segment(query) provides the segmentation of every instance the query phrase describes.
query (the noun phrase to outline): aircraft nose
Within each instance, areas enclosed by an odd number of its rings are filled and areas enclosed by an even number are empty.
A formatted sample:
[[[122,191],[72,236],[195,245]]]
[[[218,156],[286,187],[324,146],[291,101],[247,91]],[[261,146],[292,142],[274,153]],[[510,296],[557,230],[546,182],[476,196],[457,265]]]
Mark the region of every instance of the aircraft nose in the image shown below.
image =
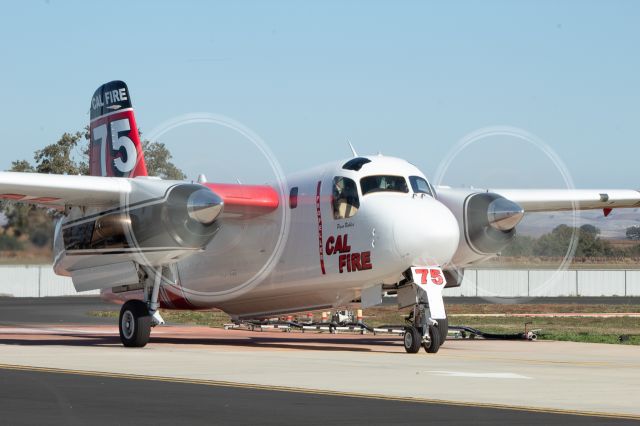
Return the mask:
[[[456,218],[448,208],[436,200],[430,199],[408,199],[403,208],[397,209],[400,213],[393,226],[393,233],[395,246],[400,257],[413,265],[444,265],[452,259],[458,247],[459,237],[459,227]]]

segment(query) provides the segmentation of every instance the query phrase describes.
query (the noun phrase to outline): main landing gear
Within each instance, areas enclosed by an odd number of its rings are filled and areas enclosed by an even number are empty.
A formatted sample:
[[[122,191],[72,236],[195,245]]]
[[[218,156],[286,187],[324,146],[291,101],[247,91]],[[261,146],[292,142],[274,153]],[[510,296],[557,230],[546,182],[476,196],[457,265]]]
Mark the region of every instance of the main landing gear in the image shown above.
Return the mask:
[[[149,341],[151,329],[151,316],[146,303],[139,300],[129,300],[121,308],[119,319],[119,327],[121,342],[126,347],[144,347]]]
[[[162,268],[158,268],[150,271],[149,269],[144,289],[145,301],[137,300],[128,300],[121,308],[119,319],[119,333],[122,344],[126,347],[143,347],[148,343],[150,336],[151,328],[165,323],[158,311],[159,305],[158,301],[159,289],[162,279]]]

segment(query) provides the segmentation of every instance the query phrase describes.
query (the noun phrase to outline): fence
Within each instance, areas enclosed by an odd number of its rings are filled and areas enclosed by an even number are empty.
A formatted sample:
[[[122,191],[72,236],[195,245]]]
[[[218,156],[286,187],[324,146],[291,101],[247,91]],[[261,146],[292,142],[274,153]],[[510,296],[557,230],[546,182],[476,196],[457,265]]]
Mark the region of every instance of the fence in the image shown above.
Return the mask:
[[[94,295],[99,294],[99,291],[90,291],[79,293],[75,290],[70,277],[59,276],[54,273],[51,265],[8,265],[4,266],[0,266],[0,296],[29,297],[63,296],[78,295]]]
[[[569,270],[565,271],[543,270],[520,270],[470,269],[465,271],[464,279],[461,287],[445,289],[444,296],[491,297],[549,297],[572,296],[640,296],[640,270]],[[70,278],[55,275],[50,265],[8,265],[0,267],[0,296],[33,297],[80,295],[98,295],[100,291],[76,292]]]
[[[444,296],[495,297],[546,297],[579,296],[591,297],[606,296],[640,296],[640,270],[568,270],[564,271],[546,270],[512,270],[479,269],[465,271],[463,283],[460,287],[445,289]]]

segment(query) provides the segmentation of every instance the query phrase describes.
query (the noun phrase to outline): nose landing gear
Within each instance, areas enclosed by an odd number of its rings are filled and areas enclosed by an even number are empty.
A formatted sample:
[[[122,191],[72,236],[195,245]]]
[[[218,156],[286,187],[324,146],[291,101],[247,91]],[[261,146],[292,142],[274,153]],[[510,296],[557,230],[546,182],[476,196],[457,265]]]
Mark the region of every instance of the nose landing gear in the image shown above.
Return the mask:
[[[441,345],[441,333],[438,327],[438,322],[428,317],[428,308],[423,304],[417,304],[406,321],[410,324],[405,327],[405,332],[403,338],[404,348],[407,353],[415,353],[419,352],[421,345],[427,353],[437,353]]]
[[[439,330],[437,325],[432,325],[434,326],[429,326],[429,332],[430,340],[425,340],[421,343],[424,349],[427,353],[437,353],[439,349],[442,344],[441,338],[441,334]]]
[[[444,276],[440,267],[413,267],[405,273],[406,280],[397,289],[397,301],[400,309],[408,307],[413,308],[407,319],[403,341],[406,352],[411,353],[418,353],[421,345],[427,353],[436,353],[446,338],[448,327],[442,294],[442,290],[445,284]]]

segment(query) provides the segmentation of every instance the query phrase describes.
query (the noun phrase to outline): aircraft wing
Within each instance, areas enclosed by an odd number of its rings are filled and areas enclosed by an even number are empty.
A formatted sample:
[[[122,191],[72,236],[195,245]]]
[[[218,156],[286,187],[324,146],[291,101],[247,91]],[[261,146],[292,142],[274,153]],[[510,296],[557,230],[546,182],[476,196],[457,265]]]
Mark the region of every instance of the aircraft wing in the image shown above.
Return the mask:
[[[0,199],[23,203],[35,204],[52,208],[62,208],[66,205],[89,206],[96,207],[113,205],[118,203],[123,195],[131,192],[131,185],[129,179],[106,177],[44,174],[38,173],[6,172],[0,172]]]
[[[142,192],[136,184],[146,182],[167,186],[182,183],[177,181],[163,181],[158,179],[109,177],[12,172],[0,172],[0,200],[40,205],[44,207],[61,209],[65,206],[107,207],[120,204],[124,197],[140,198],[135,192]],[[268,213],[276,209],[279,204],[278,193],[269,185],[251,185],[207,183],[206,186],[222,198],[224,205],[224,214],[245,217],[249,217]]]
[[[620,189],[546,189],[493,189],[488,191],[502,196],[518,204],[527,212],[565,211],[578,210],[589,210],[600,209],[607,210],[617,208],[627,208],[640,207],[640,191]]]

